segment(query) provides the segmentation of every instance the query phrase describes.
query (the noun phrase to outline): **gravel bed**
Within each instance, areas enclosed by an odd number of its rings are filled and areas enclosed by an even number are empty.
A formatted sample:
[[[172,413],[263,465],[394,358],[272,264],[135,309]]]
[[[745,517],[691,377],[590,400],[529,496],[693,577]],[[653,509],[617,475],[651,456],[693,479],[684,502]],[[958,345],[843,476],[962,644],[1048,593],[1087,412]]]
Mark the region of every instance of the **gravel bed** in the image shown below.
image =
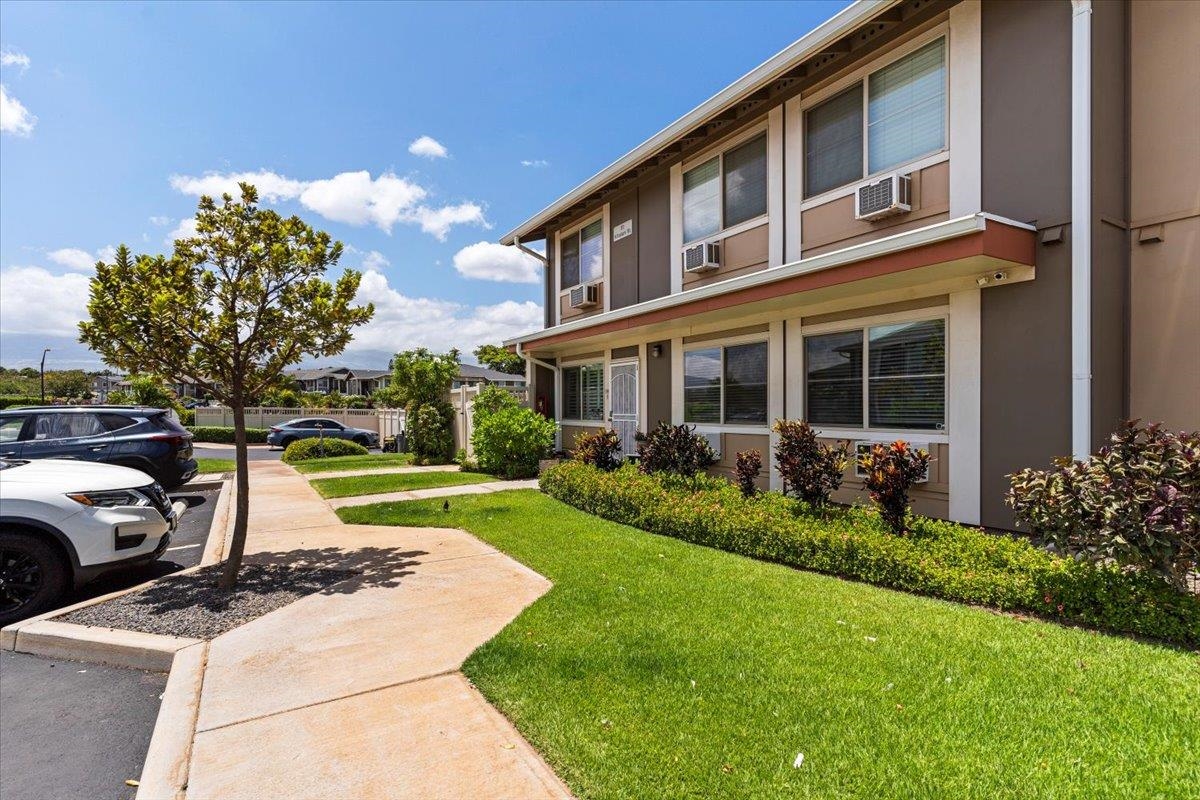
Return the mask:
[[[359,574],[355,571],[327,569],[308,569],[276,565],[247,565],[242,566],[237,585],[229,592],[218,589],[217,583],[222,565],[206,567],[191,574],[166,577],[141,590],[70,613],[57,619],[71,623],[201,639],[210,639],[308,595],[326,590]]]

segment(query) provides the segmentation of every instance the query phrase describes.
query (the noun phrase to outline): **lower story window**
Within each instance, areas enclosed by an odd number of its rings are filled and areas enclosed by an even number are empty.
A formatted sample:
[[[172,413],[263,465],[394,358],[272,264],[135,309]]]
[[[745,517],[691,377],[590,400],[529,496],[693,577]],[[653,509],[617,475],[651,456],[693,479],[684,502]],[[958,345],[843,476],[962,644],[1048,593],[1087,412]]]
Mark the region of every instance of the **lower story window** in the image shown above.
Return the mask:
[[[942,430],[945,426],[945,319],[934,319],[883,325],[805,337],[806,418],[811,423],[853,428],[881,428],[915,430]]]
[[[690,350],[684,354],[684,421],[691,423],[743,424],[764,425],[767,421],[767,342],[755,342],[746,344]]]
[[[562,374],[563,398],[563,419],[603,421],[604,392],[603,379],[603,363],[563,367]]]

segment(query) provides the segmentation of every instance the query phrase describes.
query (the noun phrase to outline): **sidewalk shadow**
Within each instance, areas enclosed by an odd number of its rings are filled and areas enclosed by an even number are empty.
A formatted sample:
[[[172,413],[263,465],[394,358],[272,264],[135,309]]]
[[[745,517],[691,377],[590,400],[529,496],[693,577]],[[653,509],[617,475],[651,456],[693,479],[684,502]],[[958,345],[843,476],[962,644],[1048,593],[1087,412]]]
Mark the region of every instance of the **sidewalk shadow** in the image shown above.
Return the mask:
[[[430,553],[420,550],[403,550],[397,547],[383,547],[370,546],[345,550],[335,547],[313,548],[260,552],[247,556],[246,565],[319,572],[337,572],[345,576],[341,582],[319,589],[323,594],[349,594],[364,588],[393,588],[400,585],[401,579],[414,573],[412,568],[422,564],[419,558]]]

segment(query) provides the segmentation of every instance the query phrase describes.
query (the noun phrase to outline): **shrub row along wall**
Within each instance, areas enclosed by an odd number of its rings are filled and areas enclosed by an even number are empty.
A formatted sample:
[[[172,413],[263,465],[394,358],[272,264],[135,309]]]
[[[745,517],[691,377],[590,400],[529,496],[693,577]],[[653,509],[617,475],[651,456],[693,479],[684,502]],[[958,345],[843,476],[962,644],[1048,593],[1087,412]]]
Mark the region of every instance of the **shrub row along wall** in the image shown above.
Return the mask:
[[[187,430],[194,434],[194,442],[201,443],[220,443],[233,444],[235,428],[231,427],[207,426],[188,426]],[[246,432],[247,443],[254,444],[266,443],[268,429],[247,427]]]
[[[897,537],[887,532],[876,514],[864,508],[831,508],[824,517],[813,514],[802,503],[773,492],[744,500],[737,488],[720,479],[673,480],[641,474],[629,467],[608,473],[578,462],[566,462],[543,473],[540,483],[546,493],[581,510],[655,533],[747,556],[956,601],[1029,612],[1063,622],[1148,636],[1187,646],[1200,646],[1200,596],[1180,593],[1158,577],[1056,557],[1026,541],[936,520],[916,518],[911,535]]]

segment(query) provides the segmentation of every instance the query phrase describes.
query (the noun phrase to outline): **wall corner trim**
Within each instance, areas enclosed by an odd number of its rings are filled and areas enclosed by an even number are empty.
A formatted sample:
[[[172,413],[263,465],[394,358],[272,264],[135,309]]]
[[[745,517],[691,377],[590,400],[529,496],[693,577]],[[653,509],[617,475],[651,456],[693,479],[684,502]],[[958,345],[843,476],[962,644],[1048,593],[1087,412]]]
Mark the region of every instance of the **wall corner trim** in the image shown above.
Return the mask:
[[[1092,79],[1091,58],[1092,36],[1092,0],[1072,0],[1071,92],[1072,102],[1071,125],[1071,327],[1072,401],[1071,442],[1074,459],[1085,459],[1091,454],[1091,316],[1092,180],[1091,164],[1092,152]]]

